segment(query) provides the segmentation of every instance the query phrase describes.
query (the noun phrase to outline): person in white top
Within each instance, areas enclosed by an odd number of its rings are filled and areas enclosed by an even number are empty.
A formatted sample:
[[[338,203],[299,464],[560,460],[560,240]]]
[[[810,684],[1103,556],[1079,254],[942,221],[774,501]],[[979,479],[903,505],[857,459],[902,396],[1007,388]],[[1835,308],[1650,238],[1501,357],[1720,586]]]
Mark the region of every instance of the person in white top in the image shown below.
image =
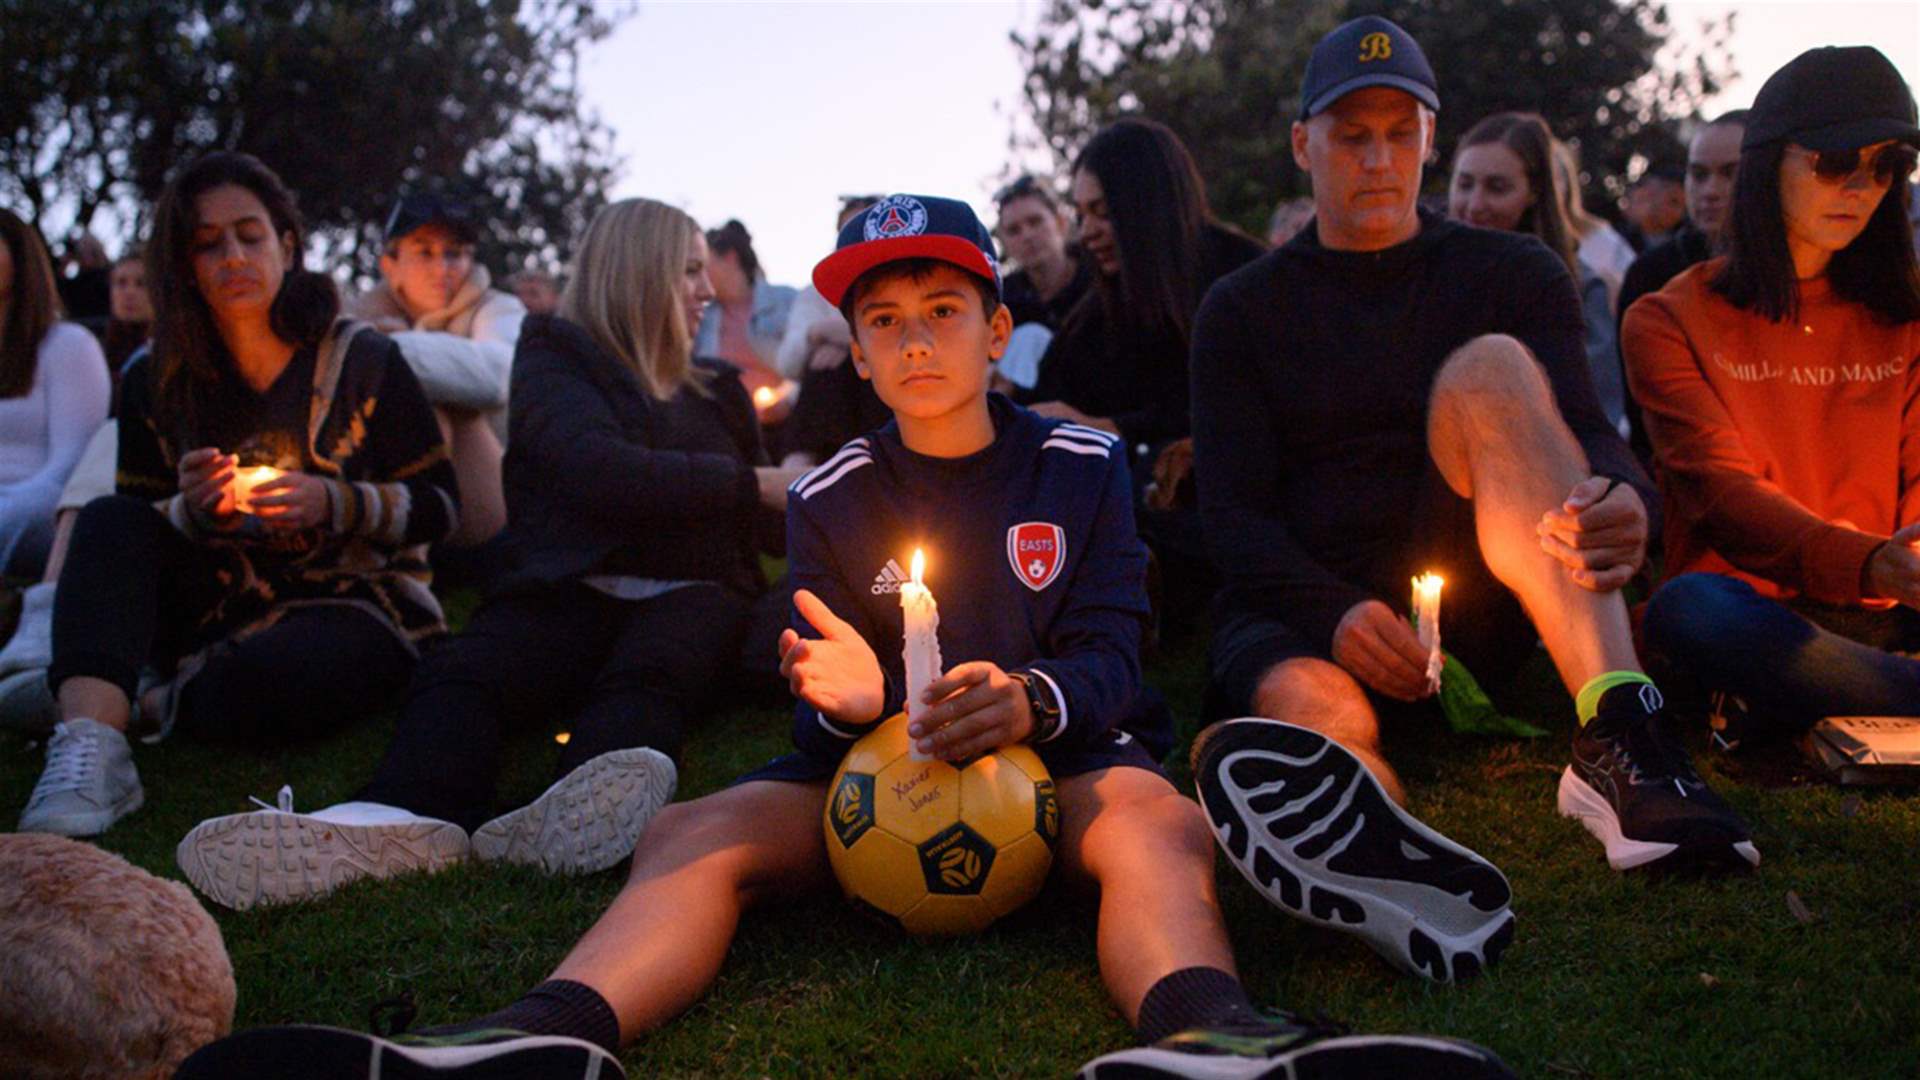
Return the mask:
[[[491,288],[489,272],[474,259],[478,232],[461,205],[436,195],[415,193],[400,196],[384,229],[385,250],[380,260],[383,284],[354,300],[351,311],[394,339],[434,408],[456,469],[462,519],[448,543],[456,547],[477,545],[498,533],[507,520],[502,479],[509,381],[514,350],[527,309],[516,296]]]
[[[39,577],[53,540],[55,507],[63,486],[91,436],[108,415],[110,384],[104,354],[94,336],[76,324],[58,321],[59,305],[49,257],[35,230],[16,215],[0,209],[0,565],[10,575]]]

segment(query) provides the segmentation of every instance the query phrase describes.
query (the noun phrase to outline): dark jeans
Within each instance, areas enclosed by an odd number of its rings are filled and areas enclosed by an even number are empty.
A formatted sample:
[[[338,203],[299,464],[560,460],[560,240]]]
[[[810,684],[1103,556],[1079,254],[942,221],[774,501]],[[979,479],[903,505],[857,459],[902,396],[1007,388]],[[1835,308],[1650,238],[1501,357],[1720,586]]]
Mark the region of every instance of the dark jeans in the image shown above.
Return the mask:
[[[1742,697],[1753,714],[1797,731],[1828,715],[1920,715],[1920,662],[1897,654],[1920,647],[1920,614],[1902,607],[1886,611],[1847,610],[1801,605],[1799,610],[1761,596],[1745,581],[1713,573],[1689,573],[1670,580],[1654,595],[1645,614],[1642,631],[1651,656],[1700,691],[1725,691]]]
[[[55,595],[52,662],[47,681],[56,690],[68,677],[89,676],[115,684],[133,700],[141,668],[150,663],[169,670],[178,658],[205,645],[192,635],[201,618],[225,593],[205,550],[183,536],[147,502],[117,494],[96,500],[81,510]],[[405,684],[414,657],[390,628],[369,612],[342,604],[289,608],[275,623],[242,639],[217,641],[208,646],[204,665],[185,685],[175,706],[176,729],[201,737],[268,741],[311,737],[337,728],[389,702]]]
[[[559,757],[556,779],[601,753],[634,747],[651,747],[677,759],[688,722],[736,658],[749,617],[750,601],[711,583],[686,586],[643,601],[618,600],[575,582],[550,588],[504,594],[485,603],[462,633],[441,643],[423,657],[407,695],[400,726],[374,778],[359,797],[456,823],[471,831],[489,818],[508,731],[561,723],[571,734]]]

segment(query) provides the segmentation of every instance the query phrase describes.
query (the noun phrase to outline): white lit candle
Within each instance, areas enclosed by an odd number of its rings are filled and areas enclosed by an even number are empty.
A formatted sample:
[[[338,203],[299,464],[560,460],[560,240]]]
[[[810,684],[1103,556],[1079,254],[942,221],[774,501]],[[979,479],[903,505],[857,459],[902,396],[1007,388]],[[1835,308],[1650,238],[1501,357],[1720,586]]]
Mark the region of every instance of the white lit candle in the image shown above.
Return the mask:
[[[901,585],[899,594],[904,620],[904,660],[906,676],[906,706],[909,723],[921,722],[930,706],[921,699],[928,687],[942,675],[942,664],[937,636],[938,614],[936,601],[923,583],[924,554],[917,548],[910,561],[911,580]],[[916,749],[909,752],[914,760],[927,760]]]
[[[1415,630],[1421,645],[1428,650],[1427,679],[1429,692],[1437,692],[1444,662],[1441,648],[1440,627],[1440,602],[1444,578],[1429,571],[1412,581]]]
[[[283,475],[283,470],[268,466],[236,467],[230,486],[236,512],[254,514],[253,493],[256,488]]]

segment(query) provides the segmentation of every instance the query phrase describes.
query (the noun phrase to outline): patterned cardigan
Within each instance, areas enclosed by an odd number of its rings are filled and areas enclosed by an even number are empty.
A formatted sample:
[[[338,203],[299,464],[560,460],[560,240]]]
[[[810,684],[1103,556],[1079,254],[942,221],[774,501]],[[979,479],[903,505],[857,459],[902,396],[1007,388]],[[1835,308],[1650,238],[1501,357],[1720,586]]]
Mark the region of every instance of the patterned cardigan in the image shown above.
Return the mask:
[[[328,527],[278,535],[267,533],[245,515],[224,529],[187,507],[177,484],[177,461],[187,452],[205,444],[184,419],[155,414],[150,357],[131,364],[122,383],[117,491],[149,501],[214,560],[221,589],[194,612],[176,612],[196,652],[182,661],[183,674],[210,644],[262,630],[291,608],[321,604],[351,605],[384,622],[410,651],[446,629],[441,608],[431,591],[427,546],[451,533],[459,512],[454,474],[431,408],[395,344],[364,324],[341,318],[318,346],[306,430],[257,432],[249,442],[269,447],[272,460],[247,462],[318,475],[330,484],[333,515]]]

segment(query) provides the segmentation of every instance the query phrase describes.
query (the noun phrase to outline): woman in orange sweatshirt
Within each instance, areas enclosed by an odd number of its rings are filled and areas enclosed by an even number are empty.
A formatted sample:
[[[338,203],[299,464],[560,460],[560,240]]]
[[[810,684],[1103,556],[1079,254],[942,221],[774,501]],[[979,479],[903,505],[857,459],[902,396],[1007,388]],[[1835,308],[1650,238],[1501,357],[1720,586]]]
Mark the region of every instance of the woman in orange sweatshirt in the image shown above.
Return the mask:
[[[1900,654],[1920,649],[1920,277],[1905,212],[1920,136],[1912,94],[1887,59],[1869,46],[1805,52],[1770,78],[1758,94],[1743,141],[1728,256],[1698,265],[1632,306],[1623,322],[1623,348],[1631,389],[1644,407],[1666,507],[1666,570],[1675,576],[1653,597],[1643,627],[1648,646],[1707,690],[1731,696],[1753,732],[1802,730],[1825,714],[1920,714],[1920,661]]]

